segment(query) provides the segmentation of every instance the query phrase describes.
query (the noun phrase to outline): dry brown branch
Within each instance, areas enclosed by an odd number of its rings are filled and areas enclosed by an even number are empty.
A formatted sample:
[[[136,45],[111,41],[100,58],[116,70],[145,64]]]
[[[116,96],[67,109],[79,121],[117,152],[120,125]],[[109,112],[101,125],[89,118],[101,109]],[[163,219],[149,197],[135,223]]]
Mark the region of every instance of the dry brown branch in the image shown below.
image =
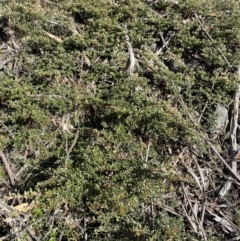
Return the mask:
[[[200,183],[202,184],[201,189],[204,193],[205,191],[205,180],[203,172],[197,161],[195,157],[195,156],[194,154],[193,159],[198,169],[200,175],[201,181]]]
[[[25,211],[24,209],[22,204],[19,205],[15,207],[10,206],[0,199],[0,210],[4,212],[6,217],[3,221],[8,224],[12,231],[12,233],[17,233],[15,234],[19,237],[23,237],[21,236],[25,234],[24,233],[26,230],[30,236],[31,240],[39,241],[39,240],[36,236],[34,231],[32,230],[31,226],[28,226],[24,228],[22,227],[26,226],[26,220],[29,220],[29,215],[24,213]],[[5,237],[1,237],[1,240],[3,240],[8,237],[6,235]],[[21,215],[25,214],[24,215],[24,217],[19,215],[21,214]],[[22,207],[21,210],[19,206],[22,206]]]
[[[36,236],[35,232],[32,230],[30,226],[29,225],[26,229],[28,233],[32,239],[32,240],[39,241],[39,240]]]
[[[208,213],[210,213],[213,217],[214,220],[220,224],[224,232],[225,231],[227,233],[231,232],[235,232],[233,231],[235,230],[233,226],[235,226],[230,222],[232,221],[227,220],[227,219],[220,216],[213,212],[214,211],[208,208],[207,209]]]
[[[200,20],[198,15],[195,13],[194,15],[197,20],[205,33],[209,39],[213,42],[214,42],[213,38],[211,36],[206,30],[203,24]],[[233,70],[233,69],[229,62],[225,56],[222,52],[219,47],[216,47],[216,48],[227,64],[230,69]]]
[[[0,71],[3,67],[4,68],[5,65],[10,61],[11,61],[11,58],[8,59],[4,61],[1,61],[0,59]]]
[[[237,176],[237,161],[235,157],[237,153],[237,135],[238,119],[238,115],[239,115],[238,111],[239,107],[240,87],[240,66],[238,66],[238,86],[236,91],[234,95],[233,106],[231,119],[230,126],[230,142],[231,162],[231,168],[235,175],[236,174]],[[221,188],[219,195],[223,197],[224,197],[231,187],[231,181],[227,181],[225,185]]]
[[[51,95],[37,94],[35,95],[27,94],[28,97],[32,97],[36,98],[37,97],[50,98],[50,99],[53,98],[68,99],[66,97],[59,95]]]
[[[132,75],[135,67],[136,61],[133,50],[130,40],[129,35],[128,37],[127,32],[125,36],[125,37],[128,49],[129,59],[128,69],[127,71],[128,75]],[[127,31],[127,26],[125,26],[125,31]]]
[[[236,241],[240,240],[240,236],[237,236],[237,237],[230,239],[226,240],[229,241]]]
[[[192,215],[192,217],[190,217],[187,213],[187,209],[186,211],[187,206],[185,203],[186,209],[182,203],[182,205],[183,211],[184,209],[185,214],[191,225],[193,229],[197,234],[203,238],[203,240],[207,240],[205,232],[201,224],[198,219],[197,214],[198,216],[198,205],[196,202],[192,207],[190,199],[188,198],[187,191],[183,183],[181,183],[183,191],[184,191],[184,196],[190,208]]]
[[[238,87],[235,93],[233,103],[232,117],[230,125],[230,137],[231,144],[230,142],[231,148],[231,156],[232,160],[235,156],[237,151],[237,143],[236,138],[238,122],[238,110],[239,106],[240,88],[240,65],[238,68]]]
[[[48,31],[44,31],[45,34],[47,35],[56,42],[58,43],[62,43],[63,41],[61,38],[52,34],[47,32]]]
[[[27,164],[26,161],[30,151],[30,149],[29,145],[26,145],[26,149],[23,157],[23,161],[25,164],[20,168],[16,174],[16,175],[19,179],[20,175],[24,172],[22,171],[25,171],[29,166],[28,162]]]
[[[15,186],[15,180],[17,180],[17,178],[15,174],[13,172],[8,161],[7,160],[7,159],[4,153],[2,152],[4,151],[0,151],[0,155],[4,164],[10,180],[10,182],[12,186]]]
[[[146,164],[148,161],[148,159],[150,147],[151,143],[151,139],[149,139],[147,149],[145,160]]]
[[[181,217],[181,215],[175,212],[174,209],[168,206],[164,207],[165,210],[170,213],[179,217]]]
[[[13,45],[14,49],[15,47],[16,53],[20,48],[20,46],[16,43],[14,39],[11,40],[11,41]]]
[[[63,237],[64,232],[63,230],[60,234],[58,241],[61,241]]]
[[[71,27],[70,27],[73,33],[78,35],[81,34],[81,35],[85,33],[83,31],[79,24],[75,22],[73,18],[70,17],[69,19],[70,21]]]
[[[207,142],[211,148],[217,156],[218,158],[231,173],[236,180],[240,182],[240,177],[235,173],[234,172],[232,169],[222,157],[216,149],[209,140],[208,142],[207,140]]]
[[[192,215],[191,216],[193,220],[197,219],[198,215],[199,203],[193,203],[192,210]]]
[[[54,217],[51,217],[49,221],[51,222],[51,224],[48,231],[44,236],[43,240],[47,240],[45,239],[49,236],[53,229],[55,220],[54,221]]]
[[[206,109],[209,102],[208,100],[207,100],[204,106],[202,112],[201,110],[201,115],[199,117],[197,122],[200,123],[201,120]],[[211,95],[214,88],[214,83],[211,88],[210,95]]]
[[[201,211],[201,215],[200,222],[201,228],[203,228],[203,224],[205,215],[206,207],[206,203],[205,198],[202,203]]]
[[[5,212],[10,213],[14,211],[14,209],[10,206],[5,203],[1,198],[0,200],[0,210],[4,211]]]
[[[199,117],[197,122],[200,123],[200,122],[202,118],[206,108],[207,108],[208,102],[207,100],[206,102],[200,116]]]
[[[185,104],[181,96],[180,96],[178,100],[178,101],[183,109],[186,111],[188,116],[196,128],[198,129],[197,120],[196,122],[190,113],[189,114],[188,108]]]
[[[154,226],[155,217],[154,204],[152,200],[151,202],[151,206],[150,207],[151,211],[152,223]]]
[[[197,229],[197,228],[196,224],[195,224],[187,213],[187,212],[183,204],[182,203],[182,207],[184,211],[185,215],[187,218],[192,227],[194,232],[198,234]]]
[[[79,134],[79,129],[76,134],[73,142],[70,148],[69,147],[69,151],[68,149],[67,152],[66,161],[70,156],[70,154],[72,150],[76,144]],[[67,150],[67,147],[66,148]]]
[[[221,209],[219,210],[218,211],[218,212],[221,216],[222,217],[230,224],[232,229],[235,230],[237,230],[238,226],[237,228],[237,224],[236,226],[228,216],[224,214],[224,213]]]
[[[2,125],[7,131],[12,138],[14,138],[14,136],[11,130],[9,130],[9,128],[1,121],[0,120],[0,124],[2,124]]]
[[[198,169],[200,175],[202,187],[201,185],[201,191],[202,191],[204,196],[203,197],[203,201],[200,203],[202,204],[201,207],[201,214],[199,223],[202,229],[203,229],[203,224],[205,215],[206,205],[205,188],[205,180],[203,172],[200,166],[197,161],[197,159],[195,155],[193,155],[193,159]]]
[[[168,45],[170,41],[172,38],[173,36],[174,38],[175,33],[171,33],[169,34],[170,36],[165,40],[161,31],[160,32],[160,37],[163,43],[163,46],[158,49],[155,54],[158,56],[164,49],[165,48],[169,49],[168,48]]]
[[[186,168],[187,170],[192,176],[198,185],[201,191],[202,193],[203,191],[203,189],[201,185],[198,177],[194,172],[194,171],[191,167],[186,165],[183,163],[183,164]]]

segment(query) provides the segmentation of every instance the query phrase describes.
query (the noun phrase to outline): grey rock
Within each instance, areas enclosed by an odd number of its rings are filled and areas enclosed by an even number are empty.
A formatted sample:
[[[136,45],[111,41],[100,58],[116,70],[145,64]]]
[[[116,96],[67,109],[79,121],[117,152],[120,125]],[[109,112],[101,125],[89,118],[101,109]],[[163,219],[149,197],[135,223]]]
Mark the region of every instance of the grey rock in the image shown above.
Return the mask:
[[[214,124],[211,126],[210,131],[213,134],[218,134],[226,130],[226,128],[228,124],[228,109],[224,106],[220,104],[216,104],[216,107],[214,113]]]

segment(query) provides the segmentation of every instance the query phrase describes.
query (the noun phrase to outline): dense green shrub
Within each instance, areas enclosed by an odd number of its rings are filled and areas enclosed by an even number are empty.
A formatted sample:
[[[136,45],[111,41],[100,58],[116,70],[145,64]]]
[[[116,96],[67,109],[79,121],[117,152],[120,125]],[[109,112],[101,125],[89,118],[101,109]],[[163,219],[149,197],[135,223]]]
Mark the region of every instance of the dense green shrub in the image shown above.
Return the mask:
[[[1,121],[2,127],[0,135],[1,150],[6,150],[18,170],[21,166],[25,167],[19,187],[19,192],[34,190],[39,194],[33,214],[34,227],[37,235],[43,239],[44,233],[48,226],[48,220],[57,213],[63,218],[55,219],[54,228],[45,240],[57,240],[63,229],[65,240],[194,240],[195,235],[187,233],[183,219],[167,213],[164,208],[168,206],[178,209],[179,204],[176,193],[180,192],[180,181],[188,182],[187,176],[180,177],[177,173],[177,167],[173,164],[183,147],[190,147],[196,143],[203,151],[207,152],[198,135],[196,128],[208,129],[212,104],[217,102],[228,103],[236,85],[234,73],[239,60],[239,26],[240,22],[239,5],[238,0],[216,1],[162,1],[137,0],[107,1],[92,0],[86,1],[29,1],[3,2],[0,15],[5,25],[0,27],[4,34],[9,28],[14,32],[6,38],[10,43],[13,38],[20,48],[11,52],[9,61],[0,73]],[[125,24],[137,61],[135,72],[129,77],[125,71],[128,59]],[[161,35],[165,38],[172,37],[167,46],[158,56],[156,52],[164,45]],[[197,119],[203,111],[203,117],[198,124]],[[74,222],[66,222],[66,217],[73,218]],[[22,157],[27,149],[27,158]],[[206,102],[210,103],[204,112]],[[72,19],[78,32],[74,29]]]

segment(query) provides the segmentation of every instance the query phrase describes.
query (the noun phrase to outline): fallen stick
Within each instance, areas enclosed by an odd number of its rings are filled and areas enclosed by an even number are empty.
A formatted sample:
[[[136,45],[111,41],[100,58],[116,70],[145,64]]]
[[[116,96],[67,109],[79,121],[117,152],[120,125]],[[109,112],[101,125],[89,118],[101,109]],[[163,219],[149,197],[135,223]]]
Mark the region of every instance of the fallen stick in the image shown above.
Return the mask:
[[[194,15],[197,20],[205,33],[209,39],[213,42],[214,42],[213,38],[211,36],[206,30],[203,24],[200,20],[198,15],[195,13]],[[231,65],[225,56],[222,52],[219,47],[216,47],[216,48],[227,64],[230,69],[233,70],[232,66]]]
[[[127,32],[125,36],[125,37],[128,49],[129,57],[129,62],[128,69],[127,71],[128,75],[132,75],[132,74],[134,70],[136,61],[132,47],[129,37],[127,34]],[[127,26],[125,26],[125,31],[127,31]]]
[[[238,66],[238,84],[237,89],[234,95],[233,106],[231,119],[230,126],[230,143],[231,163],[231,169],[234,174],[237,175],[237,160],[236,155],[240,153],[237,150],[237,137],[238,117],[239,113],[238,109],[239,107],[240,87],[240,66]],[[221,189],[219,193],[221,197],[225,196],[231,187],[232,182],[231,181],[227,181],[223,187]]]
[[[209,140],[208,142],[207,140],[207,142],[211,148],[215,153],[219,159],[224,165],[233,176],[236,180],[240,182],[240,178],[232,169],[222,157],[216,149]]]
[[[4,153],[2,152],[4,151],[0,151],[0,155],[4,164],[10,180],[11,185],[14,186],[15,186],[15,179],[14,177],[15,175],[12,170],[8,161],[7,160],[7,159]]]

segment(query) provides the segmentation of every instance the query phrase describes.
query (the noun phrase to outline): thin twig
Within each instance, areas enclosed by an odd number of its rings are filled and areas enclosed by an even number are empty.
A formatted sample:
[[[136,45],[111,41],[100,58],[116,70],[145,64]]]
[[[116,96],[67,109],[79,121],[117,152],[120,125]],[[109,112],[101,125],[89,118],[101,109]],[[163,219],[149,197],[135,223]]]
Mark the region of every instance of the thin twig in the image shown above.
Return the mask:
[[[203,30],[209,39],[213,42],[214,42],[213,38],[211,36],[206,30],[203,24],[200,20],[198,15],[195,13],[194,15],[197,20],[201,26]],[[230,69],[233,70],[233,68],[225,56],[222,52],[219,47],[216,47],[216,48],[227,64]]]
[[[64,232],[63,230],[60,234],[58,241],[61,241],[63,237]]]
[[[2,125],[8,132],[13,139],[14,137],[14,136],[11,130],[9,130],[9,128],[1,121],[0,120],[0,124],[2,124]]]
[[[128,75],[132,75],[133,72],[135,67],[136,61],[132,47],[129,37],[127,34],[127,32],[125,36],[128,49],[129,57],[129,64],[128,69],[127,71]],[[127,28],[125,25],[125,29],[127,30]]]
[[[6,212],[6,213],[10,213],[14,212],[14,208],[13,208],[7,204],[1,199],[0,200],[0,210]]]
[[[45,20],[48,22],[55,25],[64,26],[54,21],[49,20]]]
[[[170,207],[166,206],[167,207],[164,207],[165,210],[170,213],[179,217],[181,217],[183,216],[174,211],[174,209]]]
[[[148,159],[150,147],[151,143],[151,139],[149,139],[147,149],[145,160],[145,162],[148,162]]]
[[[237,161],[233,158],[236,156],[237,150],[237,133],[239,112],[238,111],[239,107],[240,87],[240,66],[238,66],[238,84],[237,89],[234,95],[233,105],[231,122],[230,123],[230,142],[231,162],[231,168],[232,170],[236,175],[237,171]],[[231,181],[227,181],[220,191],[220,196],[224,197],[231,187],[232,182]]]
[[[200,123],[201,120],[206,108],[208,104],[208,101],[206,101],[206,102],[203,109],[201,114],[199,118],[198,119],[197,123]]]
[[[191,202],[188,197],[186,189],[183,183],[181,181],[181,185],[184,192],[184,196],[185,196],[190,208],[193,215],[194,220],[191,219],[183,205],[182,203],[182,206],[184,211],[186,215],[186,216],[190,222],[191,225],[196,233],[198,233],[203,239],[205,241],[207,240],[205,232],[202,226],[197,217],[197,213],[195,213],[194,209],[191,204]],[[196,231],[199,229],[200,233]]]
[[[209,140],[208,142],[207,140],[207,142],[211,148],[215,153],[219,159],[224,165],[231,173],[234,177],[234,178],[240,182],[240,178],[232,169],[222,157],[216,149]]]
[[[0,151],[0,155],[4,164],[10,180],[11,185],[14,186],[15,186],[15,179],[14,177],[15,175],[12,170],[8,161],[7,160],[7,159],[4,153],[2,152],[4,151]]]
[[[232,116],[230,128],[230,133],[231,139],[232,139],[230,144],[231,146],[231,154],[232,160],[236,154],[237,148],[236,135],[237,135],[238,117],[239,100],[240,94],[240,65],[238,68],[238,75],[239,81],[237,89],[234,95],[234,99],[233,106]]]
[[[68,159],[72,150],[76,144],[77,140],[79,136],[79,129],[76,134],[73,142],[71,146],[67,152],[66,161]]]
[[[4,61],[4,62],[0,60],[1,61],[0,64],[0,71],[3,67],[4,68],[5,65],[10,61],[11,61],[11,58],[8,59]]]
[[[26,228],[26,229],[32,239],[36,241],[40,241],[39,240],[35,235],[35,232],[32,230],[30,226],[29,226],[27,227]]]
[[[237,236],[237,237],[230,239],[226,240],[229,241],[239,241],[240,240],[240,236]]]
[[[198,119],[197,123],[201,123],[200,122],[205,111],[207,107],[209,101],[207,100],[201,113],[200,117]],[[214,83],[211,88],[210,95],[211,95],[214,88]]]
[[[197,175],[196,175],[191,167],[183,163],[182,163],[190,174],[191,174],[194,179],[198,185],[201,191],[202,193],[203,191],[203,189],[200,183],[200,181]]]
[[[203,225],[205,214],[206,208],[206,204],[205,206],[206,202],[205,197],[203,201],[202,200],[201,210],[200,225],[203,230]]]
[[[203,172],[196,159],[197,159],[195,155],[193,155],[193,160],[195,163],[199,172],[200,176],[201,184],[202,184],[201,188],[204,194],[205,194],[205,180]]]
[[[163,46],[157,50],[158,51],[154,54],[158,55],[165,49],[163,48],[167,48],[168,50],[168,45],[170,41],[175,34],[176,33],[170,33],[170,36],[165,40],[163,36],[163,34],[161,31],[159,34],[161,39],[163,43]]]
[[[51,224],[47,233],[44,235],[43,240],[45,240],[49,235],[52,231],[54,226],[54,221],[55,223],[54,217],[51,217],[50,220]]]
[[[41,94],[38,94],[34,95],[26,95],[29,97],[35,97],[33,98],[38,97],[53,98],[68,99],[66,97],[59,95],[47,95]]]
[[[155,218],[154,207],[153,201],[151,201],[151,211],[152,221],[152,225],[154,225]]]

